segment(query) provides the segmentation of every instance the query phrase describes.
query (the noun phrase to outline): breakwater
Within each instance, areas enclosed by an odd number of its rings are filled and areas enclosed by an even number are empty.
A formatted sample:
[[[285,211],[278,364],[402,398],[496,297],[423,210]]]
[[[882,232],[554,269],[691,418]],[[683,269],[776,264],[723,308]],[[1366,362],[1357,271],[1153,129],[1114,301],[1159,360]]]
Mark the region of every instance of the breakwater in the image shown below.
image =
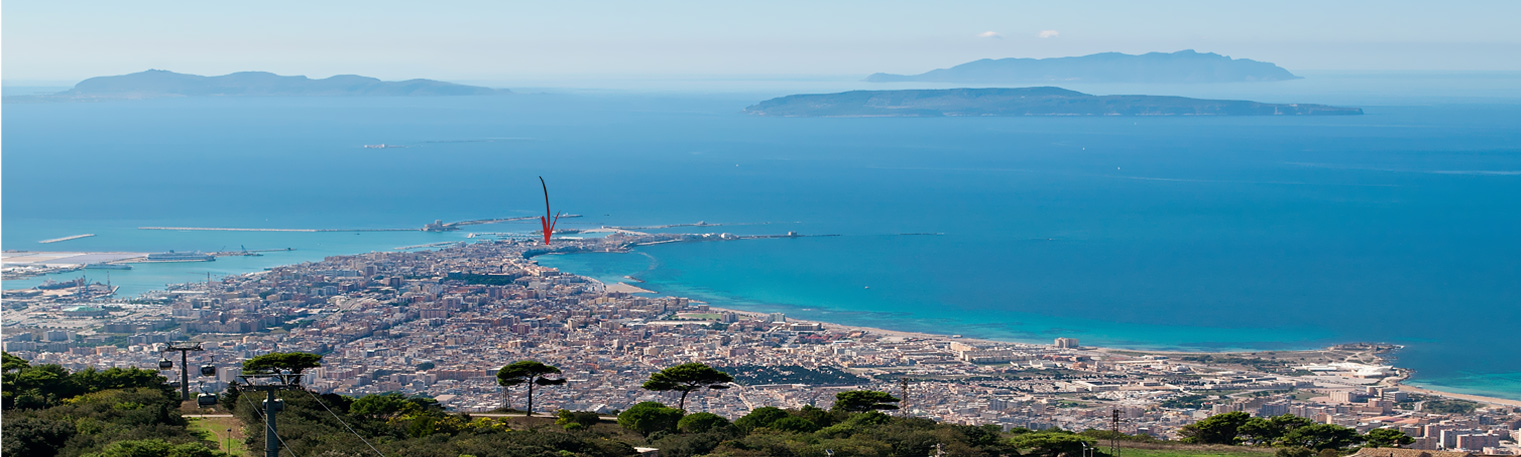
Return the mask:
[[[96,236],[93,234],[79,234],[75,235],[50,239],[39,241],[39,243],[48,244],[72,240]]]

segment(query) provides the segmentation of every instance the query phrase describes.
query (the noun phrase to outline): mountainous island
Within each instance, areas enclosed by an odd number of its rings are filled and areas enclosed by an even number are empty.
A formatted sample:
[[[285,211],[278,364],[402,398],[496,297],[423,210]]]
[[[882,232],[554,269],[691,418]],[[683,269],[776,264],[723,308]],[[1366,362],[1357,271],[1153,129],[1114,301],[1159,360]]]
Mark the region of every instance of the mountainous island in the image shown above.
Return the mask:
[[[203,76],[160,70],[149,70],[125,75],[96,77],[84,80],[71,89],[48,97],[66,99],[186,97],[209,96],[460,96],[501,94],[509,91],[423,79],[415,79],[403,81],[383,81],[377,78],[353,75],[339,75],[321,79],[313,79],[303,76],[282,76],[267,72],[241,72],[218,76]]]
[[[1246,59],[1236,59],[1218,54],[1185,50],[1171,53],[1156,52],[1138,55],[1110,52],[1081,56],[1039,59],[1025,58],[983,59],[944,69],[938,69],[915,75],[877,73],[865,78],[869,82],[932,82],[996,84],[1009,83],[1068,82],[1097,83],[1213,83],[1293,80],[1301,78],[1274,64]]]
[[[953,116],[1237,116],[1262,115],[1362,115],[1360,108],[1305,104],[1272,104],[1249,101],[1199,99],[1171,96],[1129,95],[1092,95],[1055,87],[1029,87],[1025,88],[859,91],[825,94],[799,94],[769,99],[746,108],[746,112],[753,115],[792,117],[930,117]]]

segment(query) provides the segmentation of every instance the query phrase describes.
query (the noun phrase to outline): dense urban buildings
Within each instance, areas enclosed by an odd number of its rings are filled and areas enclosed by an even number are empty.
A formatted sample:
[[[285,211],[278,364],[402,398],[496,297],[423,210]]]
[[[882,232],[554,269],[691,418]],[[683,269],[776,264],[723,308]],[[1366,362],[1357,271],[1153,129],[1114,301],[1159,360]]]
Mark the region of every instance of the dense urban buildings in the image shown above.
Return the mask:
[[[561,368],[567,384],[538,389],[534,408],[612,412],[646,400],[674,402],[673,395],[638,388],[653,371],[687,362],[705,362],[735,375],[737,388],[699,392],[687,400],[688,409],[736,418],[759,406],[827,405],[842,390],[874,389],[902,396],[903,413],[966,424],[996,424],[1009,428],[1109,429],[1117,411],[1120,431],[1174,438],[1178,428],[1214,414],[1239,411],[1261,416],[1291,415],[1366,430],[1391,427],[1416,438],[1416,449],[1459,449],[1488,454],[1521,454],[1516,442],[1521,416],[1515,406],[1454,401],[1397,385],[1405,373],[1380,362],[1387,345],[1357,344],[1314,351],[1237,354],[1162,354],[1081,347],[1075,338],[1058,338],[1050,345],[1008,343],[847,327],[792,319],[780,313],[760,314],[715,308],[680,297],[658,297],[625,285],[609,285],[535,264],[531,257],[554,252],[624,249],[639,242],[724,240],[721,236],[618,234],[601,239],[558,241],[550,248],[514,239],[466,244],[430,251],[373,253],[338,257],[172,288],[154,299],[109,303],[77,303],[57,294],[7,299],[5,350],[40,363],[59,363],[68,367],[157,366],[168,343],[191,340],[207,349],[192,355],[192,391],[219,392],[238,379],[240,360],[279,350],[323,353],[322,367],[310,371],[305,381],[314,390],[358,396],[389,392],[432,396],[453,410],[474,411],[523,406],[522,391],[505,391],[496,384],[495,370],[516,360],[534,359]],[[216,376],[199,376],[202,365],[211,365]],[[166,376],[178,380],[178,360]]]

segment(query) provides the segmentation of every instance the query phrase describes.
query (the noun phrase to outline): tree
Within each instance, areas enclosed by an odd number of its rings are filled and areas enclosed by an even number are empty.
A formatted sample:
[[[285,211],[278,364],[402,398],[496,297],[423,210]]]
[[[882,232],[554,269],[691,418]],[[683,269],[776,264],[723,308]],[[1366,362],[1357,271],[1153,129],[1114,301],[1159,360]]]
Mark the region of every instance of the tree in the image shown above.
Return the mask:
[[[554,423],[570,430],[573,425],[579,428],[588,428],[600,422],[600,416],[597,412],[589,411],[573,411],[562,409],[557,411],[557,421]]]
[[[1286,433],[1279,441],[1280,445],[1302,447],[1315,450],[1340,449],[1362,442],[1364,438],[1355,429],[1329,424],[1316,424],[1308,426],[1299,427]]]
[[[810,433],[819,430],[821,427],[816,423],[800,417],[790,416],[772,422],[768,427],[775,430],[798,433]]]
[[[17,356],[12,355],[7,352],[0,352],[0,357],[3,357],[3,362],[0,362],[0,367],[3,367],[3,371],[7,373],[16,370],[26,369],[30,367],[29,361]]]
[[[1063,455],[1081,455],[1085,445],[1092,447],[1096,447],[1096,442],[1080,435],[1060,432],[1036,432],[1018,435],[1008,440],[1008,444],[1013,447],[1025,452],[1024,455],[1030,455],[1046,457],[1055,457]]]
[[[402,394],[394,392],[381,394],[367,395],[354,401],[349,410],[352,414],[376,417],[388,417],[421,410],[416,404],[407,400]]]
[[[680,419],[677,425],[677,429],[684,433],[701,433],[716,429],[722,429],[731,425],[727,419],[712,413],[701,412],[685,416]]]
[[[685,410],[684,401],[691,392],[704,388],[713,389],[726,389],[733,380],[733,376],[701,363],[688,363],[667,368],[658,372],[651,374],[650,379],[644,383],[642,387],[647,390],[658,391],[680,391],[681,395],[677,409]]]
[[[1182,442],[1193,444],[1216,444],[1233,445],[1238,444],[1239,429],[1251,418],[1249,414],[1244,412],[1231,412],[1212,416],[1179,429],[1177,433],[1183,437]]]
[[[100,453],[91,454],[92,457],[218,457],[227,455],[211,449],[200,443],[173,444],[160,439],[145,439],[114,442],[107,446]]]
[[[736,420],[735,425],[747,429],[763,428],[768,426],[772,423],[783,418],[790,417],[786,411],[775,407],[767,406],[753,410],[748,414]]]
[[[658,402],[647,401],[635,405],[618,415],[617,422],[620,426],[647,436],[655,432],[675,430],[684,414],[682,410],[668,407]]]
[[[544,386],[565,384],[566,380],[562,378],[546,378],[545,375],[558,374],[562,372],[559,368],[536,361],[530,360],[524,360],[512,363],[500,369],[497,374],[498,384],[505,388],[521,384],[527,384],[528,388],[527,395],[527,404],[525,416],[531,416],[533,412],[533,391],[535,385]]]
[[[1314,451],[1300,447],[1284,447],[1278,449],[1275,453],[1275,457],[1314,457],[1315,455]]]
[[[320,367],[321,355],[302,352],[276,352],[258,356],[244,361],[242,365],[244,373],[271,373],[288,370],[295,374],[300,374],[304,369]]]
[[[836,399],[832,407],[833,410],[852,413],[881,410],[898,410],[896,403],[901,400],[885,392],[862,390],[840,392],[836,395]]]
[[[1400,447],[1400,446],[1413,443],[1414,439],[1400,431],[1393,429],[1379,428],[1370,430],[1364,437],[1367,446],[1376,448],[1391,447]]]
[[[1297,428],[1314,424],[1312,420],[1292,415],[1285,414],[1269,418],[1250,418],[1238,428],[1238,437],[1242,440],[1255,445],[1269,445],[1280,439],[1289,432]]]

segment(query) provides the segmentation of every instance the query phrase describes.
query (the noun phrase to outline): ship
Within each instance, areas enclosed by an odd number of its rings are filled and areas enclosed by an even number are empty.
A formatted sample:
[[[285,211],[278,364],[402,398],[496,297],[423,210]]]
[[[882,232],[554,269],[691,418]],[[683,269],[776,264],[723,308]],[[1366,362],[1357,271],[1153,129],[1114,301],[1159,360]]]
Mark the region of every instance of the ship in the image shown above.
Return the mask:
[[[87,264],[82,267],[86,269],[103,270],[130,270],[133,268],[129,265],[121,264],[99,263],[95,263],[91,264]]]
[[[185,262],[212,261],[216,260],[214,255],[197,252],[177,252],[172,250],[165,253],[154,253],[147,256],[147,261],[160,262]]]
[[[60,282],[52,280],[47,280],[36,286],[37,289],[44,290],[55,290],[76,287],[84,284],[84,278],[77,278],[70,281]]]

